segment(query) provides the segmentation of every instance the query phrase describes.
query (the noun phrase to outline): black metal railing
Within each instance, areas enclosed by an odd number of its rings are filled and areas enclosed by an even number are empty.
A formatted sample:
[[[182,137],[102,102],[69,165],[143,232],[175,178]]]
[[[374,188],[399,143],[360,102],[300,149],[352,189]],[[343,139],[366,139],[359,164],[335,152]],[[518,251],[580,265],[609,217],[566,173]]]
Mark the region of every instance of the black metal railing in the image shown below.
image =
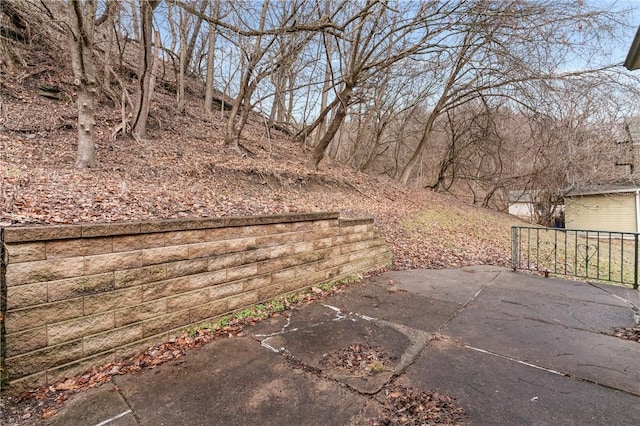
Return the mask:
[[[546,277],[551,274],[572,276],[592,280],[615,282],[638,288],[639,240],[640,233],[551,228],[513,226],[512,231],[512,266],[514,270],[526,270],[542,272]]]

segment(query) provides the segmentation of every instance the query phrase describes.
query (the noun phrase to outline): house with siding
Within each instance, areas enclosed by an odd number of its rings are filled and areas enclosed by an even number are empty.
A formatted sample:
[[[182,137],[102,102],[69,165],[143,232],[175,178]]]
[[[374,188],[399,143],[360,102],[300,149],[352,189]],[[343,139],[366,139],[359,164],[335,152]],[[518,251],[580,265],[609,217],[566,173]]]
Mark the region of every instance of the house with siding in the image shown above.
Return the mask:
[[[565,194],[565,218],[566,228],[571,229],[594,230],[620,232],[640,232],[640,185],[632,183],[622,184],[602,185],[577,189]]]
[[[627,182],[607,184],[578,188],[565,194],[565,215],[566,227],[570,229],[596,230],[622,232],[640,232],[640,185],[632,179],[640,170],[640,117],[634,117],[624,120],[623,132],[616,142],[623,145],[622,156],[617,160],[616,164],[627,168],[625,173],[630,177]],[[628,70],[635,70],[640,69],[640,28],[638,28],[624,64]]]

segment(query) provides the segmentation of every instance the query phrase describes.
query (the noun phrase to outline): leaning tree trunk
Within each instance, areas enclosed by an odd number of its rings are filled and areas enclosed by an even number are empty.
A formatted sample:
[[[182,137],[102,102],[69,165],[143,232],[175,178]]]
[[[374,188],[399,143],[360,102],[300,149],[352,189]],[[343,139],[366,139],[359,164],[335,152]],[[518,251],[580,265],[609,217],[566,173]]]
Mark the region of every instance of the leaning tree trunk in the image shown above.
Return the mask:
[[[347,85],[344,90],[342,90],[338,96],[340,100],[335,115],[333,116],[327,131],[318,142],[314,150],[312,161],[312,168],[317,171],[319,167],[319,164],[324,157],[326,149],[338,131],[346,116],[348,105],[353,93],[353,86]]]
[[[96,5],[95,1],[85,1],[85,10],[79,1],[72,1],[67,4],[70,27],[68,31],[74,80],[77,89],[78,125],[78,140],[77,159],[75,164],[76,168],[90,168],[99,166],[96,153],[94,132],[95,128],[95,95],[98,87],[96,79],[92,50],[94,30]]]

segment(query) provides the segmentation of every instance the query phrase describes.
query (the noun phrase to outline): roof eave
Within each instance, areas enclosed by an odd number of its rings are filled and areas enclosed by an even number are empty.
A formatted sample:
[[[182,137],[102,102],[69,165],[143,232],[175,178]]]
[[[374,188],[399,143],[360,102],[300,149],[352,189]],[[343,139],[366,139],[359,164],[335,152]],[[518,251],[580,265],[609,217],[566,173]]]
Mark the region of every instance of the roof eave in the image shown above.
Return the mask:
[[[637,31],[629,51],[624,64],[625,68],[629,70],[633,70],[640,69],[640,26]]]

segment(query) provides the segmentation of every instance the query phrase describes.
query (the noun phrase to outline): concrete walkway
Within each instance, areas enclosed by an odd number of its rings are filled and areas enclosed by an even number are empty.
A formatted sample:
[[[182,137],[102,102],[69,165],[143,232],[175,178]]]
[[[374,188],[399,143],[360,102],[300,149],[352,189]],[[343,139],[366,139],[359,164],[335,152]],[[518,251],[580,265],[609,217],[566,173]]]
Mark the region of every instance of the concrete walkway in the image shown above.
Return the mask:
[[[467,413],[466,424],[525,424],[529,425],[572,424],[640,425],[640,344],[605,335],[614,327],[632,327],[638,319],[639,291],[610,286],[541,278],[496,267],[474,267],[452,270],[419,270],[387,273],[352,286],[321,303],[313,303],[293,312],[290,318],[273,318],[245,331],[246,336],[219,340],[190,352],[180,361],[138,374],[115,377],[111,383],[75,396],[50,422],[56,425],[309,425],[371,424],[371,418],[381,417],[385,392],[389,382],[453,397]],[[331,355],[357,343],[366,344],[386,354],[387,368],[375,375],[349,374],[329,362]]]

